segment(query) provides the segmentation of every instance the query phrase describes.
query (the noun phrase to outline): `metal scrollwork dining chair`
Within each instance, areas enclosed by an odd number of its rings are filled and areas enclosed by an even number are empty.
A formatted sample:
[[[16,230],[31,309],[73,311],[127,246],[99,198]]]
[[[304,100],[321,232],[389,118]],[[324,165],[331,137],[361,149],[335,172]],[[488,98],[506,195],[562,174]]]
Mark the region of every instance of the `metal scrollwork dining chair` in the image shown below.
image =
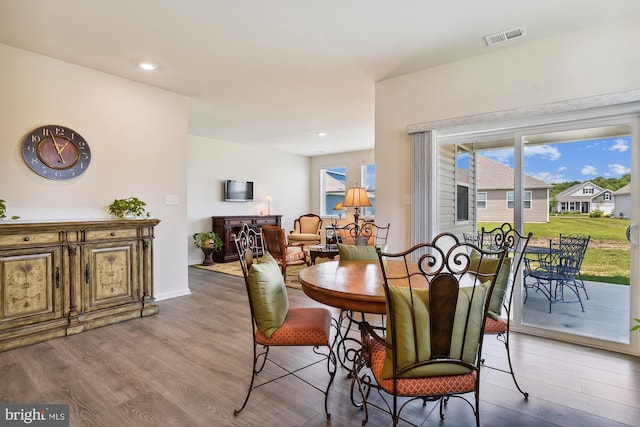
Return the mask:
[[[337,365],[336,357],[330,344],[330,333],[332,321],[331,313],[328,309],[319,307],[290,308],[283,276],[278,265],[268,252],[263,251],[261,233],[244,224],[241,230],[235,237],[235,244],[242,269],[248,297],[251,317],[253,348],[253,363],[251,379],[245,399],[241,407],[233,412],[237,416],[245,408],[253,390],[291,374],[324,394],[324,408],[328,420],[331,416],[328,409],[328,395],[335,376]],[[268,353],[271,346],[303,346],[312,347],[314,353],[324,356],[303,367],[292,370],[285,368],[283,363],[275,362]],[[328,375],[328,383],[325,390],[320,388],[299,375],[298,371],[325,361]],[[284,374],[255,385],[256,378],[262,371],[267,361],[282,369]],[[259,253],[265,253],[260,259],[256,258]],[[325,353],[319,350],[326,347]]]
[[[389,413],[394,427],[401,421],[416,425],[405,416],[401,417],[402,411],[412,402],[419,400],[425,405],[430,401],[439,402],[440,416],[444,419],[444,405],[453,397],[464,399],[473,410],[477,427],[479,424],[480,376],[483,332],[490,299],[497,276],[506,254],[506,250],[488,251],[469,243],[461,242],[452,233],[441,233],[428,243],[419,244],[401,253],[385,253],[378,249],[378,253],[387,304],[385,335],[364,321],[361,325],[362,355],[356,362],[354,381],[361,396],[365,415],[362,425],[367,424],[370,406]],[[464,396],[469,393],[474,395],[474,403]],[[377,391],[377,396],[371,396],[371,390]]]
[[[385,226],[380,225],[370,222],[366,222],[362,224],[354,223],[350,223],[335,229],[334,235],[337,237],[337,243],[360,246],[378,246],[386,244],[390,227],[390,222]]]
[[[338,253],[341,260],[365,260],[374,262],[378,262],[378,258],[376,248],[380,247],[384,252],[386,249],[386,245],[390,228],[390,222],[385,226],[380,226],[370,222],[359,225],[352,223],[347,224],[336,232]],[[341,310],[337,318],[338,330],[338,341],[336,349],[338,356],[338,360],[345,369],[351,370],[353,363],[353,354],[351,350],[347,348],[346,343],[357,340],[348,337],[349,332],[354,329],[357,334],[359,329],[352,327],[365,320],[365,313],[359,313],[360,320],[356,320],[354,316],[354,312],[350,310]]]
[[[510,346],[510,328],[512,303],[516,282],[519,278],[518,273],[523,262],[524,255],[529,242],[533,234],[530,232],[526,235],[521,234],[508,223],[504,223],[499,227],[489,230],[482,228],[479,239],[484,249],[493,249],[503,247],[507,248],[507,256],[497,279],[490,303],[488,314],[485,321],[485,335],[493,335],[504,344],[507,354],[507,359],[509,367],[508,371],[487,365],[486,367],[508,373],[512,376],[515,386],[525,399],[530,395],[523,390],[516,379],[511,357]],[[485,363],[484,359],[480,362]]]

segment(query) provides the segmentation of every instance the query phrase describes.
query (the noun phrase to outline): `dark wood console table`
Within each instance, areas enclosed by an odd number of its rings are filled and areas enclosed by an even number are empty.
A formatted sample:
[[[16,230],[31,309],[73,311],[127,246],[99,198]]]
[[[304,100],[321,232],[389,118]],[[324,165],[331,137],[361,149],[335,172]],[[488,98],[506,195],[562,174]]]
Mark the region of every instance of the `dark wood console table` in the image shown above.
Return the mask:
[[[213,254],[214,261],[219,262],[228,262],[238,260],[238,256],[236,250],[234,240],[234,235],[239,232],[244,222],[253,228],[259,228],[265,225],[270,225],[281,226],[281,221],[282,215],[269,215],[259,216],[246,215],[242,216],[212,216],[212,231],[222,238],[223,246],[221,250]]]

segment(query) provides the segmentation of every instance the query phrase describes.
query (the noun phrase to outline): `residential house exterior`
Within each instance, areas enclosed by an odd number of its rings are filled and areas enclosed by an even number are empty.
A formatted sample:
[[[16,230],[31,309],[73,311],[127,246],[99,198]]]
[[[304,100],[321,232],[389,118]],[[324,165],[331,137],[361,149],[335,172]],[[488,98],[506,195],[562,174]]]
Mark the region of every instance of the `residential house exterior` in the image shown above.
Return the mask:
[[[613,192],[614,204],[613,216],[617,218],[630,218],[631,211],[632,207],[631,202],[631,184],[628,184]]]
[[[574,212],[587,214],[596,210],[600,210],[607,214],[612,215],[614,210],[613,191],[605,189],[589,181],[575,185],[557,194],[554,209],[555,212],[564,213]]]
[[[477,167],[477,191],[476,195],[477,221],[504,222],[513,221],[514,197],[513,185],[514,181],[514,169],[481,155],[476,155]],[[549,192],[552,186],[541,180],[525,174],[524,179],[524,214],[526,222],[549,222]]]

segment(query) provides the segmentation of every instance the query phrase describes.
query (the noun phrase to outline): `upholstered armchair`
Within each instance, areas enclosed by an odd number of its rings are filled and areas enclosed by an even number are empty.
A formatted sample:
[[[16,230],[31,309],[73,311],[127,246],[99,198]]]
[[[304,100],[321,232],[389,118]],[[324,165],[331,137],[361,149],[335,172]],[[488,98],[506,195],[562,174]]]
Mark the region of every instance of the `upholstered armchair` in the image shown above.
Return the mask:
[[[315,214],[310,213],[301,216],[294,221],[294,230],[292,230],[288,236],[288,243],[291,245],[303,244],[308,245],[319,244],[321,240],[320,232],[322,227],[322,221],[321,217]]]
[[[304,249],[304,244],[292,245],[287,243],[284,230],[279,226],[265,225],[261,227],[262,233],[262,240],[265,250],[270,253],[280,267],[284,279],[286,280],[287,267],[295,265],[311,265],[310,259]]]

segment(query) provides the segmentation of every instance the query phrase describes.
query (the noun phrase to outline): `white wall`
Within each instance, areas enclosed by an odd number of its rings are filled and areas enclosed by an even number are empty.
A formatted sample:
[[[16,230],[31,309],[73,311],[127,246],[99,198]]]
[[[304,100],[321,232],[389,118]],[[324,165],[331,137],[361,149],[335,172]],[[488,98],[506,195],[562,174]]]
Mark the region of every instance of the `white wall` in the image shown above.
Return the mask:
[[[640,56],[637,46],[640,35],[640,17],[630,17],[629,21],[549,38],[543,40],[495,49],[484,55],[376,83],[375,154],[376,160],[377,200],[376,215],[390,221],[392,225],[389,241],[390,249],[407,248],[410,244],[410,205],[405,204],[405,195],[410,194],[410,139],[407,133],[407,126],[412,124],[547,103],[640,88]]]
[[[190,135],[188,139],[188,228],[189,265],[202,263],[203,253],[193,245],[191,237],[194,233],[212,229],[211,217],[222,215],[258,215],[262,212],[267,215],[266,195],[272,195],[271,215],[282,215],[282,225],[287,233],[292,229],[294,219],[308,211],[312,198],[309,191],[309,157],[206,138]],[[254,202],[224,202],[222,184],[227,179],[254,181]]]
[[[109,219],[107,207],[115,198],[135,196],[145,201],[153,217],[161,220],[155,231],[154,255],[155,297],[159,299],[188,293],[186,232],[187,187],[186,178],[187,152],[186,145],[187,123],[186,98],[172,93],[0,44],[0,127],[2,134],[0,141],[0,197],[8,202],[8,216],[19,215],[21,221]],[[54,181],[40,177],[30,170],[23,160],[21,149],[23,137],[33,129],[44,124],[58,124],[74,129],[88,141],[92,155],[91,165],[85,173],[71,180]],[[179,205],[165,205],[165,195],[178,195]]]

